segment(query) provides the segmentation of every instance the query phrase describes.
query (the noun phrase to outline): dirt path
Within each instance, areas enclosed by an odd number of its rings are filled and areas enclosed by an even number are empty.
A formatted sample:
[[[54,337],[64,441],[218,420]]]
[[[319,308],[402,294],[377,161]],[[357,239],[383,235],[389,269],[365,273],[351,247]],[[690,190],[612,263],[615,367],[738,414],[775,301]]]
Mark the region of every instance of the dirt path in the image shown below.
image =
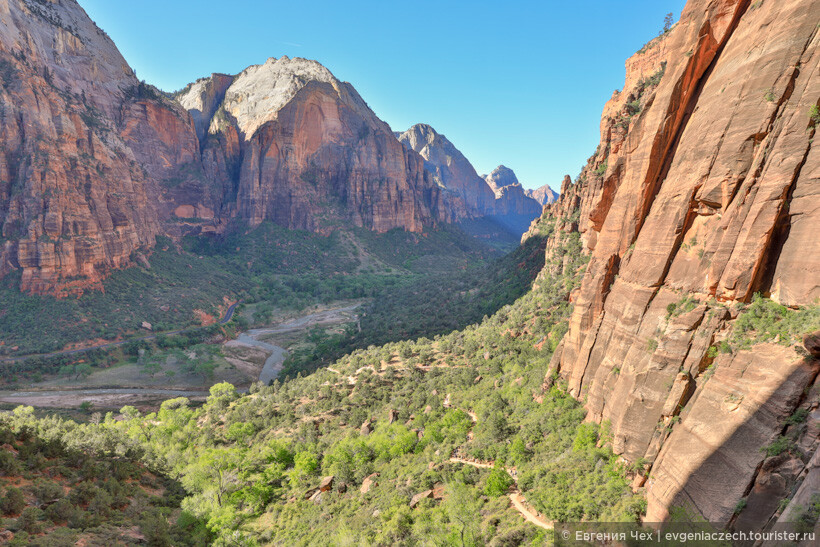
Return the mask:
[[[509,494],[509,497],[514,507],[524,516],[526,520],[535,525],[547,530],[553,530],[553,523],[549,521],[536,512],[530,510],[523,495],[517,490]]]
[[[468,465],[479,468],[491,469],[495,466],[493,464],[489,463],[478,462],[464,459],[465,458],[454,457],[450,457],[448,461],[455,463],[460,463]]]
[[[508,495],[512,505],[527,521],[537,526],[547,530],[553,530],[553,523],[541,515],[536,511],[530,507],[522,493],[518,490],[517,483],[517,469],[506,467],[504,469],[513,480],[516,486]],[[454,455],[449,458],[449,462],[463,464],[482,469],[491,469],[495,467],[495,463],[491,461],[484,462],[462,458]],[[443,404],[446,408],[455,408],[469,415],[474,425],[477,421],[476,413],[471,411],[457,408],[450,403],[450,396],[448,393]],[[472,429],[468,434],[468,439],[472,440]]]

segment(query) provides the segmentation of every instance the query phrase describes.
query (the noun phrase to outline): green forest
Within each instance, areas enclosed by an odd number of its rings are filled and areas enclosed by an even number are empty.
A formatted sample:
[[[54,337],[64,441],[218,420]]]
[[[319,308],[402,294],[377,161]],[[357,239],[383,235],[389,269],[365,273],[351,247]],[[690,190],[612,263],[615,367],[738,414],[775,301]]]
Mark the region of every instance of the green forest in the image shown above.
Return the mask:
[[[236,225],[218,237],[188,237],[177,243],[165,237],[158,237],[156,246],[148,256],[133,256],[133,266],[113,273],[98,288],[87,290],[78,298],[58,298],[20,293],[20,273],[6,275],[0,282],[0,357],[53,352],[63,349],[66,344],[91,340],[114,340],[120,337],[135,337],[146,332],[139,327],[145,320],[158,332],[199,326],[198,310],[217,318],[223,314],[227,301],[270,302],[280,309],[299,310],[311,305],[337,300],[380,296],[426,277],[478,268],[502,255],[499,251],[455,227],[444,227],[419,234],[395,230],[380,235],[361,229],[335,232],[328,236],[288,229],[266,222],[252,230]]]
[[[267,387],[255,382],[246,394],[227,383],[214,384],[204,404],[181,398],[167,400],[156,410],[128,407],[104,414],[88,407],[79,418],[22,407],[0,414],[0,439],[7,448],[0,462],[0,509],[17,545],[68,545],[80,538],[92,544],[209,545],[542,545],[551,538],[550,522],[591,521],[635,523],[647,507],[644,496],[632,492],[631,483],[639,467],[629,466],[612,452],[610,425],[585,422],[583,404],[568,395],[560,379],[549,374],[549,360],[567,328],[571,305],[567,297],[578,286],[587,262],[578,233],[554,234],[552,220],[543,220],[534,236],[516,251],[485,268],[444,278],[429,274],[414,284],[396,284],[394,297],[366,306],[361,333],[352,332],[292,358],[284,375]],[[734,333],[715,351],[732,352],[769,339],[791,345],[804,330],[820,326],[817,306],[792,311],[759,296],[740,309]],[[164,339],[162,348],[184,347],[198,340],[183,336]],[[695,304],[686,298],[668,308],[669,315],[687,312]],[[526,522],[512,501],[521,502],[540,525]],[[55,501],[58,487],[73,502],[70,507]],[[550,253],[545,255],[543,242],[552,236]],[[446,315],[452,323],[430,318]],[[443,305],[450,313],[435,314]]]
[[[488,317],[461,330],[352,351],[326,368],[269,386],[254,385],[244,396],[229,384],[216,384],[203,406],[182,398],[166,401],[157,412],[143,413],[129,406],[117,413],[95,414],[80,422],[53,415],[42,417],[25,408],[3,415],[4,424],[16,431],[24,427],[39,439],[104,457],[127,456],[157,475],[180,484],[185,493],[178,508],[155,512],[153,527],[168,531],[156,544],[172,544],[174,531],[199,524],[196,532],[219,544],[312,544],[417,544],[435,538],[438,544],[479,545],[500,539],[511,544],[542,543],[548,531],[524,523],[506,498],[513,488],[545,519],[600,518],[631,521],[641,512],[644,502],[628,489],[627,471],[607,447],[608,428],[584,424],[582,406],[556,386],[543,385],[550,354],[561,336],[570,307],[565,296],[577,283],[585,265],[577,235],[566,238],[566,265],[560,253],[553,253],[555,276],[539,280],[530,291]],[[493,464],[490,470],[450,460],[455,456]],[[316,489],[333,477],[325,492]],[[45,515],[37,515],[39,523],[47,524]],[[519,469],[514,480],[508,469]]]

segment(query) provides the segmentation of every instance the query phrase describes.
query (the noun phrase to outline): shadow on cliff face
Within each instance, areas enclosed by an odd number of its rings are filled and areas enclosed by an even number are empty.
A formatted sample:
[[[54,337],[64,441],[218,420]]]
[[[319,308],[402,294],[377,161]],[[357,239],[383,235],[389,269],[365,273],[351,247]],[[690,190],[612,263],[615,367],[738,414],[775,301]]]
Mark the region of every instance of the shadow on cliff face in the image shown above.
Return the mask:
[[[761,344],[750,350],[742,350],[732,355],[720,355],[712,377],[697,382],[703,384],[681,414],[681,420],[665,443],[652,469],[647,486],[648,506],[646,524],[704,520],[719,526],[739,530],[761,530],[770,525],[776,512],[783,510],[782,500],[791,497],[816,446],[820,415],[809,414],[811,401],[816,398],[817,387],[814,383],[820,368],[820,360],[810,357],[796,361],[793,349],[771,344]]]

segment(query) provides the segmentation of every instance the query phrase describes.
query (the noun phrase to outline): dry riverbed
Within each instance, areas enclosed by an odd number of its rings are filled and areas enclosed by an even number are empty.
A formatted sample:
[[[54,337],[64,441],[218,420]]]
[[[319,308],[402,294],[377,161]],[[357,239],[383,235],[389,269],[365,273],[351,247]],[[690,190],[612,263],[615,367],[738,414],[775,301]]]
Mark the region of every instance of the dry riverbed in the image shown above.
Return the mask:
[[[125,405],[144,407],[156,407],[164,400],[177,397],[186,397],[193,400],[205,400],[211,383],[226,381],[245,388],[255,380],[268,384],[278,375],[287,356],[287,348],[298,341],[308,329],[318,326],[327,328],[356,321],[356,310],[362,303],[355,303],[343,307],[329,308],[313,308],[310,313],[290,317],[277,324],[244,332],[236,339],[227,342],[221,347],[225,363],[216,370],[213,382],[206,382],[192,374],[169,377],[158,375],[152,378],[144,374],[140,366],[132,364],[96,371],[87,378],[79,380],[54,379],[16,391],[0,391],[0,403],[50,408],[76,408],[86,401],[99,409],[118,409]]]

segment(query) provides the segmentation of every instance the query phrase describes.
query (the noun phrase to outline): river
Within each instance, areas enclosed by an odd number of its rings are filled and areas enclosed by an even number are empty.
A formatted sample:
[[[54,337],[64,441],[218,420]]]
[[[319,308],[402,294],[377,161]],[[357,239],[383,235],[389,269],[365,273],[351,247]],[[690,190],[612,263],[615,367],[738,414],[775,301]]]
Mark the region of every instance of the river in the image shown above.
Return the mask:
[[[184,397],[201,400],[207,397],[209,391],[127,387],[113,387],[109,388],[91,388],[17,391],[0,391],[0,402],[18,405],[28,405],[40,407],[67,408],[75,408],[85,401],[91,402],[97,408],[117,408],[126,404],[141,404],[156,405],[160,400],[180,397]],[[267,357],[259,376],[259,382],[267,385],[277,377],[287,356],[287,350],[277,345],[266,342],[259,338],[301,330],[314,326],[343,322],[350,319],[350,315],[360,304],[340,308],[312,313],[272,327],[252,329],[240,334],[237,339],[227,342],[227,344],[254,347],[270,353]]]
[[[361,304],[356,304],[347,307],[313,313],[298,318],[274,327],[253,329],[241,333],[238,338],[227,343],[235,346],[240,345],[256,347],[270,353],[265,362],[259,376],[259,380],[263,385],[267,385],[277,377],[287,356],[287,349],[259,340],[263,337],[291,332],[322,324],[337,323],[344,319],[344,315],[355,310]]]

